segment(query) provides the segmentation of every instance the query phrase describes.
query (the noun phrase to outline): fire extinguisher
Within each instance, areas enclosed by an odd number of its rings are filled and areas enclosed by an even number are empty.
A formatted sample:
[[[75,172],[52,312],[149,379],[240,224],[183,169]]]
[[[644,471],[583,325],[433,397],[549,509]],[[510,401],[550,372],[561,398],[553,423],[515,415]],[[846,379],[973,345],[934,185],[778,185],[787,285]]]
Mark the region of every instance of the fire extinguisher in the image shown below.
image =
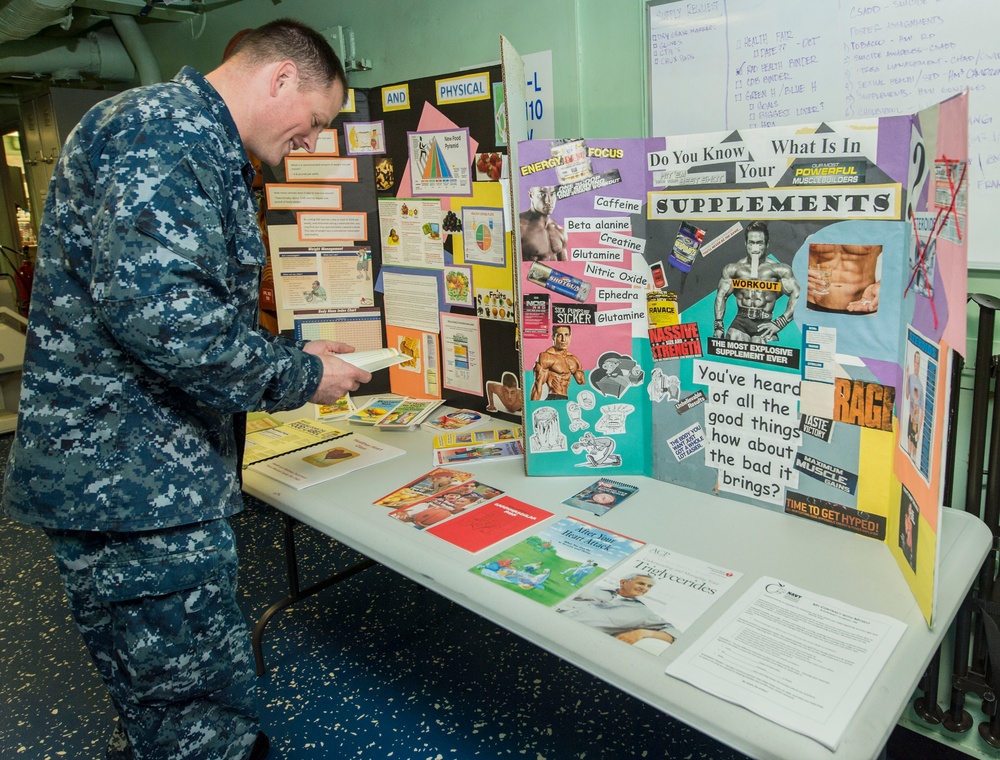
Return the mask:
[[[15,279],[18,291],[19,310],[23,316],[27,317],[29,308],[32,288],[33,284],[34,268],[33,263],[27,257],[17,271],[17,276]]]

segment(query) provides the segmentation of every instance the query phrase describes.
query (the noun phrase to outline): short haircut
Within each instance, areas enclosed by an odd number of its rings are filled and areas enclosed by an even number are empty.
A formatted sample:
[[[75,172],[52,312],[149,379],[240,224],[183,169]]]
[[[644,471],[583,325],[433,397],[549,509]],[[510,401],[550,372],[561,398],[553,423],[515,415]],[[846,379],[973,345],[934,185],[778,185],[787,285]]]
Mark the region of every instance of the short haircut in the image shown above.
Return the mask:
[[[247,66],[254,67],[285,60],[293,60],[299,71],[301,88],[306,89],[321,89],[329,87],[335,82],[340,82],[346,95],[348,87],[347,78],[342,64],[328,42],[320,33],[308,26],[292,19],[282,18],[265,24],[244,34],[231,49],[230,56],[242,58]]]
[[[764,221],[756,220],[747,225],[744,231],[744,237],[747,242],[750,232],[761,232],[764,236],[765,244],[769,243],[769,233],[767,225]]]
[[[571,334],[572,332],[570,324],[558,324],[553,327],[552,331],[552,335],[555,336],[556,332],[560,329],[565,329]]]
[[[654,577],[648,574],[640,572],[632,572],[620,578],[620,581],[625,582],[631,581],[638,577],[647,577],[655,584],[656,580]]]

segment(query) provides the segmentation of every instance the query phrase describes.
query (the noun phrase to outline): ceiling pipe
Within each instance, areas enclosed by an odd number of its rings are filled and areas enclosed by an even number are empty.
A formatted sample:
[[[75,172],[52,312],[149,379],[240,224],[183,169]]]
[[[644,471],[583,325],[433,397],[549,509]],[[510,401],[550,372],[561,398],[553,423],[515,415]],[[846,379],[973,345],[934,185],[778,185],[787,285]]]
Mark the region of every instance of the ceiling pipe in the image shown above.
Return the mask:
[[[0,43],[28,39],[47,27],[57,24],[61,25],[64,29],[69,27],[73,17],[71,9],[74,0],[5,0],[0,0]]]
[[[105,15],[112,13],[121,13],[127,15],[140,15],[148,20],[171,21],[186,21],[212,10],[238,2],[243,0],[165,0],[161,2],[151,2],[147,0],[76,0],[74,6],[77,11],[82,8],[88,8]],[[275,4],[279,4],[281,0],[271,0]]]
[[[140,84],[144,85],[157,83],[163,81],[159,66],[148,43],[142,33],[134,17],[122,14],[110,14],[111,21],[121,41],[128,53],[138,72]]]
[[[89,33],[83,37],[72,40],[49,38],[36,38],[5,43],[0,50],[0,76],[8,74],[46,76],[59,80],[78,80],[87,75],[104,80],[130,82],[134,80],[137,72],[122,43],[112,29],[103,29]]]

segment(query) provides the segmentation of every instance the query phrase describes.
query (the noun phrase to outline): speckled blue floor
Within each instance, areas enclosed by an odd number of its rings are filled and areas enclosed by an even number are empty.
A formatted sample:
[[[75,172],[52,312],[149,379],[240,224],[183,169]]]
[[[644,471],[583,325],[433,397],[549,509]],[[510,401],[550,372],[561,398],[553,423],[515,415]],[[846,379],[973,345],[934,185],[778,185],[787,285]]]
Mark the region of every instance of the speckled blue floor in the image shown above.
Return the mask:
[[[268,673],[258,680],[264,727],[272,740],[271,758],[298,760],[332,758],[423,760],[505,757],[556,760],[563,758],[658,758],[738,760],[741,755],[668,718],[653,709],[384,568],[375,567],[292,607],[271,621],[263,642]],[[0,757],[24,760],[101,758],[114,713],[71,619],[46,539],[40,532],[0,519]],[[252,621],[287,591],[280,519],[270,508],[251,499],[245,512],[232,521],[240,542],[242,606]],[[297,531],[302,586],[321,578],[330,568],[350,565],[360,557],[304,526]],[[0,437],[0,466],[5,461],[10,435]]]
[[[734,760],[743,757],[394,573],[377,566],[288,609],[269,624],[263,643],[268,672],[258,680],[264,727],[272,741],[271,757],[299,760],[318,758],[413,759],[494,757],[549,758],[704,758]],[[42,532],[0,519],[0,758],[100,758],[115,715],[70,617],[48,544]],[[252,498],[233,524],[240,542],[242,606],[248,618],[255,621],[268,606],[287,592],[281,522],[274,511]],[[352,565],[360,556],[308,528],[300,526],[296,534],[303,587],[320,578],[331,568]],[[10,435],[0,437],[0,463],[5,462]]]
[[[743,757],[665,718],[662,714],[630,698],[389,570],[376,566],[288,610],[271,623],[263,640],[268,672],[260,681],[266,726],[280,757],[439,758],[504,757],[556,758],[643,757],[738,758]],[[331,561],[343,568],[360,557],[306,528],[298,528],[297,538],[303,586],[318,578]],[[245,586],[275,589],[271,594],[248,601],[247,614],[254,619],[284,591],[283,563],[243,563]],[[267,546],[272,557],[281,558],[279,525],[265,509],[252,504],[241,518],[241,538]]]

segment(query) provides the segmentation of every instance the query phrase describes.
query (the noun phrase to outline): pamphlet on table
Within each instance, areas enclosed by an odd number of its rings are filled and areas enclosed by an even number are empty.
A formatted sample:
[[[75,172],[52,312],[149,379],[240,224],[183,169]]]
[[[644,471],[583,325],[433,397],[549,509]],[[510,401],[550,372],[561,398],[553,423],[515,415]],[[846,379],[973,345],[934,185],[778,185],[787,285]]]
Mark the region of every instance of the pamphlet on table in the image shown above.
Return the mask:
[[[332,404],[316,404],[315,407],[316,418],[323,421],[339,420],[352,414],[358,409],[350,394],[346,394]]]
[[[492,419],[488,414],[469,409],[460,409],[447,412],[427,420],[422,426],[426,429],[436,431],[452,431],[469,428],[483,424]]]
[[[568,516],[550,524],[542,525],[530,536],[471,568],[471,572],[550,607],[576,592],[580,587],[597,579],[609,569],[642,546],[644,542],[613,532]]]
[[[439,399],[419,399],[389,395],[375,397],[348,417],[347,421],[353,425],[376,426],[384,430],[416,430],[443,401]]]
[[[431,400],[407,398],[381,419],[374,424],[376,428],[382,430],[391,430],[412,431],[420,429],[423,422],[438,407],[442,404],[444,400],[436,399]]]
[[[438,465],[469,463],[479,461],[496,461],[513,457],[523,456],[524,449],[521,442],[523,429],[520,425],[509,427],[449,433],[435,437],[433,443],[433,464]]]
[[[412,505],[448,491],[457,486],[473,479],[473,475],[467,472],[445,468],[435,468],[435,469],[384,496],[373,503],[378,506],[390,507],[394,509],[398,509]]]
[[[440,525],[429,528],[427,532],[452,544],[473,553],[483,551],[523,531],[536,526],[541,522],[553,516],[552,512],[533,506],[507,496],[505,496],[475,509]]]
[[[436,436],[433,440],[434,449],[446,449],[479,444],[500,442],[521,439],[523,431],[522,426],[515,426],[471,431],[453,432]]]
[[[492,462],[523,457],[524,450],[520,440],[473,444],[438,450],[433,451],[434,464],[441,465],[467,465],[480,462]]]
[[[845,731],[905,631],[906,624],[887,616],[870,612],[769,577],[762,577],[666,668],[666,673],[713,695],[742,706],[782,726],[812,738],[835,752]]]
[[[468,480],[437,495],[415,503],[413,505],[397,509],[388,514],[392,518],[411,525],[420,530],[424,529],[475,509],[503,495],[503,491],[475,480]]]
[[[689,627],[741,578],[743,574],[661,547],[647,544],[608,571],[597,581],[556,606],[557,612],[610,635],[625,643],[655,654],[660,654],[685,633]],[[585,564],[569,575],[570,584],[579,585],[589,570]]]
[[[394,395],[375,396],[346,419],[349,423],[360,425],[374,425],[399,405],[405,397]]]
[[[638,491],[638,487],[616,480],[602,478],[564,501],[564,504],[586,510],[598,516],[603,514],[622,503],[626,499]]]
[[[252,464],[251,469],[296,489],[302,489],[405,454],[404,450],[358,434],[341,431],[340,436],[313,446]]]
[[[269,414],[248,419],[243,462],[244,468],[259,462],[346,435],[346,431],[318,423],[314,420],[302,418],[284,424]]]

